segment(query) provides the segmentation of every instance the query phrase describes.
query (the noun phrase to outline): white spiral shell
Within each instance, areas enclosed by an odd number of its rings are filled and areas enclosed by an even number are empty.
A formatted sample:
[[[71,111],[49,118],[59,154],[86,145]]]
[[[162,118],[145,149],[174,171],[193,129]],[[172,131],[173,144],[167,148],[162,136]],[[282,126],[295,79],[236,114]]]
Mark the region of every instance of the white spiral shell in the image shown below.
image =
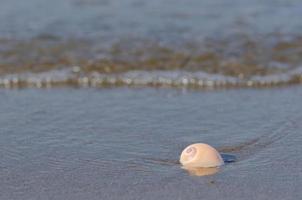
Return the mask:
[[[185,167],[190,167],[188,168],[197,167],[207,168],[212,167],[216,167],[220,166],[224,164],[224,162],[221,156],[216,149],[207,144],[201,143],[198,143],[190,145],[183,150],[180,157],[180,163]]]

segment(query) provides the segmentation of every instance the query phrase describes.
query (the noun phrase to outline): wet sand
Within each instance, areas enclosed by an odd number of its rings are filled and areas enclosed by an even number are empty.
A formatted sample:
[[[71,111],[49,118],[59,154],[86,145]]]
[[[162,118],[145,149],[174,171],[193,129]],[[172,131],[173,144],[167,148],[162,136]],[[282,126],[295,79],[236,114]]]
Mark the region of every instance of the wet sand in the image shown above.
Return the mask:
[[[0,141],[0,172],[1,176],[0,187],[0,199],[156,199],[194,199],[199,198],[216,199],[298,199],[302,197],[300,192],[302,155],[300,146],[301,136],[301,99],[302,91],[300,87],[287,87],[287,88],[255,90],[251,89],[243,89],[220,91],[202,91],[162,89],[131,89],[127,88],[105,89],[47,89],[1,90]],[[217,173],[209,176],[196,177],[182,169],[178,161],[182,148],[193,142],[205,142],[214,146],[222,153],[234,155],[238,160],[221,167]]]

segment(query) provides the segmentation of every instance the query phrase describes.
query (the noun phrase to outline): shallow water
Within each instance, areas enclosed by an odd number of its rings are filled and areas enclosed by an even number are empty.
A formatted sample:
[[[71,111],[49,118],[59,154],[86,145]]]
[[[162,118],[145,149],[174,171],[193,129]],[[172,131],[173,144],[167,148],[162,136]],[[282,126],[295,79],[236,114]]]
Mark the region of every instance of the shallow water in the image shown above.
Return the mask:
[[[301,87],[287,87],[287,88],[255,90],[247,89],[208,91],[136,88],[96,89],[74,89],[70,88],[48,89],[0,90],[1,99],[0,106],[0,172],[1,176],[0,187],[0,199],[143,199],[194,199],[198,198],[215,199],[298,199],[302,197],[300,190],[302,157],[301,144],[301,99],[302,91]],[[217,148],[220,152],[237,156],[237,161],[221,167],[215,175],[199,177],[189,175],[178,163],[179,154],[186,145],[196,142],[206,142]]]
[[[141,86],[196,87],[202,88],[215,87],[221,88],[230,87],[269,87],[302,83],[302,49],[301,2],[296,0],[288,1],[259,1],[235,0],[226,2],[221,0],[207,1],[190,0],[185,2],[171,0],[162,2],[158,0],[148,1],[127,0],[123,1],[93,0],[86,1],[82,0],[29,0],[25,2],[16,0],[2,0],[0,10],[0,87],[50,87],[60,85],[87,85],[101,87],[127,85]]]

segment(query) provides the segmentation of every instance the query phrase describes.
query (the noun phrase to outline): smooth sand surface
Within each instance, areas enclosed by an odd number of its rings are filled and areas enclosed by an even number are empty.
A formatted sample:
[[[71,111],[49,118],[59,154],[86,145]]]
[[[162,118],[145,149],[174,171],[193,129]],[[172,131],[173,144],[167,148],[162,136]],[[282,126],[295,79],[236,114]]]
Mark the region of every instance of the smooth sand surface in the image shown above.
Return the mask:
[[[301,199],[302,194],[300,188],[302,170],[301,130],[302,110],[301,102],[302,90],[299,86],[290,88],[263,90],[236,90],[201,92],[172,90],[140,89],[61,89],[39,90],[30,89],[18,90],[0,90],[1,99],[0,104],[1,113],[0,118],[0,199],[73,199],[202,199],[288,199]],[[184,170],[178,161],[181,150],[194,141],[206,141],[217,148],[222,155],[229,154],[236,156],[237,161],[220,167],[219,171],[207,176],[195,176],[205,172]]]

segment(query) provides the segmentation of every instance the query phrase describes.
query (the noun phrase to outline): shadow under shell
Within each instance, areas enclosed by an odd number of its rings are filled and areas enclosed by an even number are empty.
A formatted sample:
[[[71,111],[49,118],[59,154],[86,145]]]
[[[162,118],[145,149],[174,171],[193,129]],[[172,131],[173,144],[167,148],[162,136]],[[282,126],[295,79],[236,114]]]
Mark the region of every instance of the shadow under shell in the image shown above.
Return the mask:
[[[227,154],[221,153],[223,154],[220,154],[225,164],[236,162],[237,160],[236,156],[231,154]]]

